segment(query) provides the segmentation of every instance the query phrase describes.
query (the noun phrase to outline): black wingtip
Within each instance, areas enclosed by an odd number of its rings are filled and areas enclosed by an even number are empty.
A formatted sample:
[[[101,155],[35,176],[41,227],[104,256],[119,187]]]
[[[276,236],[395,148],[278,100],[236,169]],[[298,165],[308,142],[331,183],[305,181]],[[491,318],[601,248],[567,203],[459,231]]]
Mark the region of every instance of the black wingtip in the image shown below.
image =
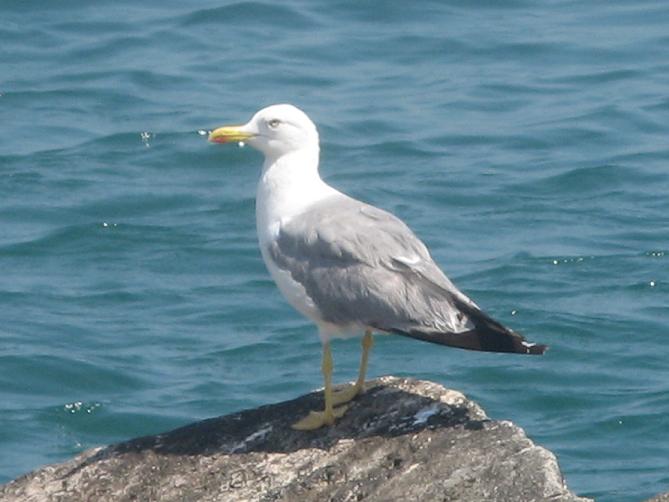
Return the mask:
[[[527,355],[543,355],[548,349],[548,345],[527,342],[522,336],[510,330],[495,330],[483,328],[460,333],[436,332],[413,330],[408,331],[395,329],[388,330],[404,336],[441,345],[477,351],[520,354]]]
[[[538,344],[531,348],[530,353],[530,354],[537,355],[542,355],[547,351],[549,350],[549,345]]]
[[[531,355],[543,355],[549,348],[549,346],[542,344],[535,344],[523,341],[521,344],[525,350],[525,353]]]
[[[507,328],[474,306],[462,303],[458,305],[466,314],[474,325],[474,329],[463,332],[447,332],[419,329],[401,329],[403,328],[377,326],[378,328],[405,336],[437,344],[477,351],[521,354],[528,355],[543,355],[548,349],[547,345],[529,342],[521,335]]]

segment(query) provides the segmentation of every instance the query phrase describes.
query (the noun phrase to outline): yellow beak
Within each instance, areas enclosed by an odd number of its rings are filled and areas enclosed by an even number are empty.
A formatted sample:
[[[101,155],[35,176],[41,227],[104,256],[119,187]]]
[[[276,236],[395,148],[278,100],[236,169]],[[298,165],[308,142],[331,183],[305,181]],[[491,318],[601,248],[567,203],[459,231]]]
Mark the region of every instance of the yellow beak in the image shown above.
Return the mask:
[[[209,134],[208,141],[216,143],[223,143],[239,141],[243,141],[253,137],[253,134],[241,130],[241,126],[225,126],[216,129]]]

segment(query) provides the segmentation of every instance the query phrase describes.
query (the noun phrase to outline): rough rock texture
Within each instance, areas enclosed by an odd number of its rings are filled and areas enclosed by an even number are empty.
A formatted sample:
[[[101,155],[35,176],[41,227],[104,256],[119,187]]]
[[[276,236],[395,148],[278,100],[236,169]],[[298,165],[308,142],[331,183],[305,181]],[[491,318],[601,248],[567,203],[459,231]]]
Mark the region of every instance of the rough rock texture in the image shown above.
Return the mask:
[[[321,393],[314,393],[289,401],[199,422],[157,436],[149,436],[86,452],[65,463],[45,467],[0,487],[0,500],[43,501],[107,500],[150,501],[387,501],[400,500],[433,501],[586,501],[567,490],[554,454],[528,440],[522,429],[507,421],[490,421],[480,407],[461,394],[429,382],[386,377],[368,383],[368,391],[353,402],[348,413],[333,427],[311,432],[294,432],[289,426],[309,410],[322,407]]]

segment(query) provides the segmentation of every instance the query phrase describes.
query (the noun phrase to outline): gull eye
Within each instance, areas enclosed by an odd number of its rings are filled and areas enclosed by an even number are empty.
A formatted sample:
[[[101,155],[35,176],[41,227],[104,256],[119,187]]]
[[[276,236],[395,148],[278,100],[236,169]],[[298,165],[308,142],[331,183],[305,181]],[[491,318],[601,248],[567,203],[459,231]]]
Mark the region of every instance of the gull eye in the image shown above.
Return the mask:
[[[270,128],[275,129],[280,125],[281,121],[278,119],[273,119],[269,121],[268,124]]]

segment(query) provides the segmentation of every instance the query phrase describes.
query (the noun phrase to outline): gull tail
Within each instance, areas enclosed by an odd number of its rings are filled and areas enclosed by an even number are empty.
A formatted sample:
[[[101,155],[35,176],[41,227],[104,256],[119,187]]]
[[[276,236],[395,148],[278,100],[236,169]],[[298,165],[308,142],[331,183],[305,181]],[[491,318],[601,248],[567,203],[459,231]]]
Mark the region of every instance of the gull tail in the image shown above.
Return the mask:
[[[447,332],[438,332],[420,329],[401,329],[386,327],[381,329],[405,336],[437,344],[472,350],[494,352],[514,353],[536,355],[541,355],[548,349],[547,345],[532,343],[528,342],[523,336],[507,328],[477,308],[454,298],[457,307],[474,323],[475,329],[459,333]]]

